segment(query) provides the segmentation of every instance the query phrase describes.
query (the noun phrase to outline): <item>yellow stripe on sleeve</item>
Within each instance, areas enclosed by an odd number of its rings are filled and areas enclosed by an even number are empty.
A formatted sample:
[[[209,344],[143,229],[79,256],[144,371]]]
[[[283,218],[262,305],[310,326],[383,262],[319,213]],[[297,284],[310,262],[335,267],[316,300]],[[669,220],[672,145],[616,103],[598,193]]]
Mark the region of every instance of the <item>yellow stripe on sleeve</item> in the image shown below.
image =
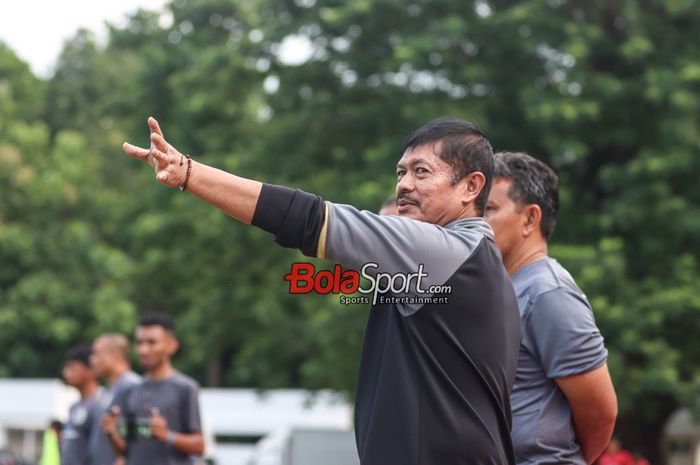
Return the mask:
[[[329,214],[327,202],[324,202],[324,219],[322,228],[319,237],[316,256],[319,258],[325,258],[326,243],[327,237],[327,232],[328,218]]]

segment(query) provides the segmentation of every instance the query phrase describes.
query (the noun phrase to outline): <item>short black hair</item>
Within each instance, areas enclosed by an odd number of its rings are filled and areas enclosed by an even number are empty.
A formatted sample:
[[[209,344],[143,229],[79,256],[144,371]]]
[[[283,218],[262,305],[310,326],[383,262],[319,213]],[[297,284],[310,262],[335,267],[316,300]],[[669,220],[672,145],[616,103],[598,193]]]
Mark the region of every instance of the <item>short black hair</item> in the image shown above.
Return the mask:
[[[443,117],[432,121],[410,134],[403,142],[402,154],[410,149],[427,144],[433,144],[437,155],[453,168],[453,184],[458,182],[467,175],[473,172],[479,171],[485,176],[486,182],[475,202],[478,213],[482,216],[486,205],[492,182],[494,166],[494,156],[492,146],[480,128],[474,124],[457,118],[449,117]]]
[[[139,321],[139,326],[161,326],[165,330],[171,333],[175,334],[175,325],[173,321],[167,314],[161,313],[150,313],[142,316]]]
[[[500,152],[495,155],[496,162],[494,176],[496,178],[503,178],[513,181],[508,193],[509,198],[515,203],[520,206],[535,204],[539,206],[542,212],[541,231],[545,238],[549,239],[553,232],[559,210],[559,201],[558,178],[555,172],[548,165],[524,152]]]
[[[76,361],[90,367],[91,346],[84,344],[70,348],[67,352],[65,358],[65,362]]]
[[[61,421],[54,419],[50,421],[50,427],[58,432],[60,432],[63,430],[64,426],[64,425]]]

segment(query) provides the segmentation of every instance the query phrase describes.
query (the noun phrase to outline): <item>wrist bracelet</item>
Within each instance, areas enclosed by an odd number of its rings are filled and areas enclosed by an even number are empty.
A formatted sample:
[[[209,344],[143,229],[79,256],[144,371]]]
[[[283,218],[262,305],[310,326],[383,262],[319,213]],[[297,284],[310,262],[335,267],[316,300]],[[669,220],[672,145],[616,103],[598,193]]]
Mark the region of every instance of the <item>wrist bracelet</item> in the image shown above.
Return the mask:
[[[169,446],[173,446],[175,442],[176,438],[176,436],[174,432],[170,431],[168,431],[166,438],[166,442]]]
[[[186,177],[182,185],[180,185],[180,191],[185,191],[187,188],[192,168],[192,160],[190,156],[186,155],[183,156],[186,157],[187,161],[187,166]],[[183,164],[182,160],[181,162],[181,166]]]

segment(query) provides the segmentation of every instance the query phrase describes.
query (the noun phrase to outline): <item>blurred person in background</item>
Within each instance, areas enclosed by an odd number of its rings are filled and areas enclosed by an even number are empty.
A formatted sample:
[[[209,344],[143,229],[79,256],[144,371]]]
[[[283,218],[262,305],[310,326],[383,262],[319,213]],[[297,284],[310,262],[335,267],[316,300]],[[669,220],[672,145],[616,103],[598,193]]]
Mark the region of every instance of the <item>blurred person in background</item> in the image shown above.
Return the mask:
[[[201,427],[198,395],[199,387],[193,379],[175,370],[171,361],[179,346],[172,320],[165,314],[152,314],[141,317],[135,334],[137,355],[144,374],[143,382],[132,386],[120,400],[116,407],[102,422],[108,432],[116,451],[125,456],[127,465],[190,465],[190,456],[201,456],[205,447]]]
[[[99,402],[101,391],[95,374],[91,368],[90,363],[91,350],[89,345],[73,347],[67,353],[62,374],[64,382],[68,385],[77,388],[80,394],[80,400],[70,407],[68,419],[63,429],[60,448],[61,461],[62,465],[90,465],[89,446],[92,436],[97,433],[95,429],[98,424],[99,412]]]
[[[59,444],[61,440],[64,427],[64,423],[58,420],[52,420],[50,423],[50,430],[53,431],[57,439]]]
[[[141,377],[132,371],[129,359],[129,339],[123,335],[116,333],[108,333],[100,336],[93,341],[90,363],[97,377],[105,381],[108,388],[102,395],[99,402],[99,415],[95,420],[99,422],[95,427],[95,431],[91,438],[89,446],[91,461],[91,465],[121,465],[124,457],[118,457],[108,436],[114,434],[115,430],[109,428],[112,424],[106,417],[110,417],[112,408],[120,403],[129,388],[141,382]],[[119,440],[116,436],[113,440]]]
[[[396,196],[391,196],[384,201],[381,208],[378,213],[379,215],[388,216],[394,216],[399,215],[398,209],[397,200]]]
[[[44,431],[42,446],[42,451],[39,463],[39,465],[60,465],[60,444],[63,428],[63,423],[57,420],[52,420],[48,429]]]
[[[612,434],[617,413],[617,399],[607,367],[607,351],[586,297],[566,270],[555,260],[548,256],[548,243],[554,228],[559,207],[558,178],[549,166],[524,153],[497,153],[493,184],[486,207],[485,218],[491,225],[506,268],[512,279],[518,301],[523,327],[523,337],[519,354],[516,379],[511,398],[513,417],[512,435],[517,464],[548,463],[590,465],[603,452]]]

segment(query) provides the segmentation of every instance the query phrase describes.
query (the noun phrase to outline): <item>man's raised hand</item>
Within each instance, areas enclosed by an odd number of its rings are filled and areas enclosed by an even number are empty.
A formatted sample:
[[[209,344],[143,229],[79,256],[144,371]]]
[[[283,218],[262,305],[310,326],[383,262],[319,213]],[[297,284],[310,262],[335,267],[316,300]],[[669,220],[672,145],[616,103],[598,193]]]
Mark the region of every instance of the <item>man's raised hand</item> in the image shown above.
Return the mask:
[[[163,134],[157,121],[152,117],[148,117],[148,125],[151,131],[150,139],[151,143],[150,149],[141,148],[125,142],[123,145],[123,149],[126,154],[132,157],[146,162],[155,169],[157,180],[170,187],[180,186],[184,183],[187,175],[188,164],[185,156],[172,146],[164,139]]]

